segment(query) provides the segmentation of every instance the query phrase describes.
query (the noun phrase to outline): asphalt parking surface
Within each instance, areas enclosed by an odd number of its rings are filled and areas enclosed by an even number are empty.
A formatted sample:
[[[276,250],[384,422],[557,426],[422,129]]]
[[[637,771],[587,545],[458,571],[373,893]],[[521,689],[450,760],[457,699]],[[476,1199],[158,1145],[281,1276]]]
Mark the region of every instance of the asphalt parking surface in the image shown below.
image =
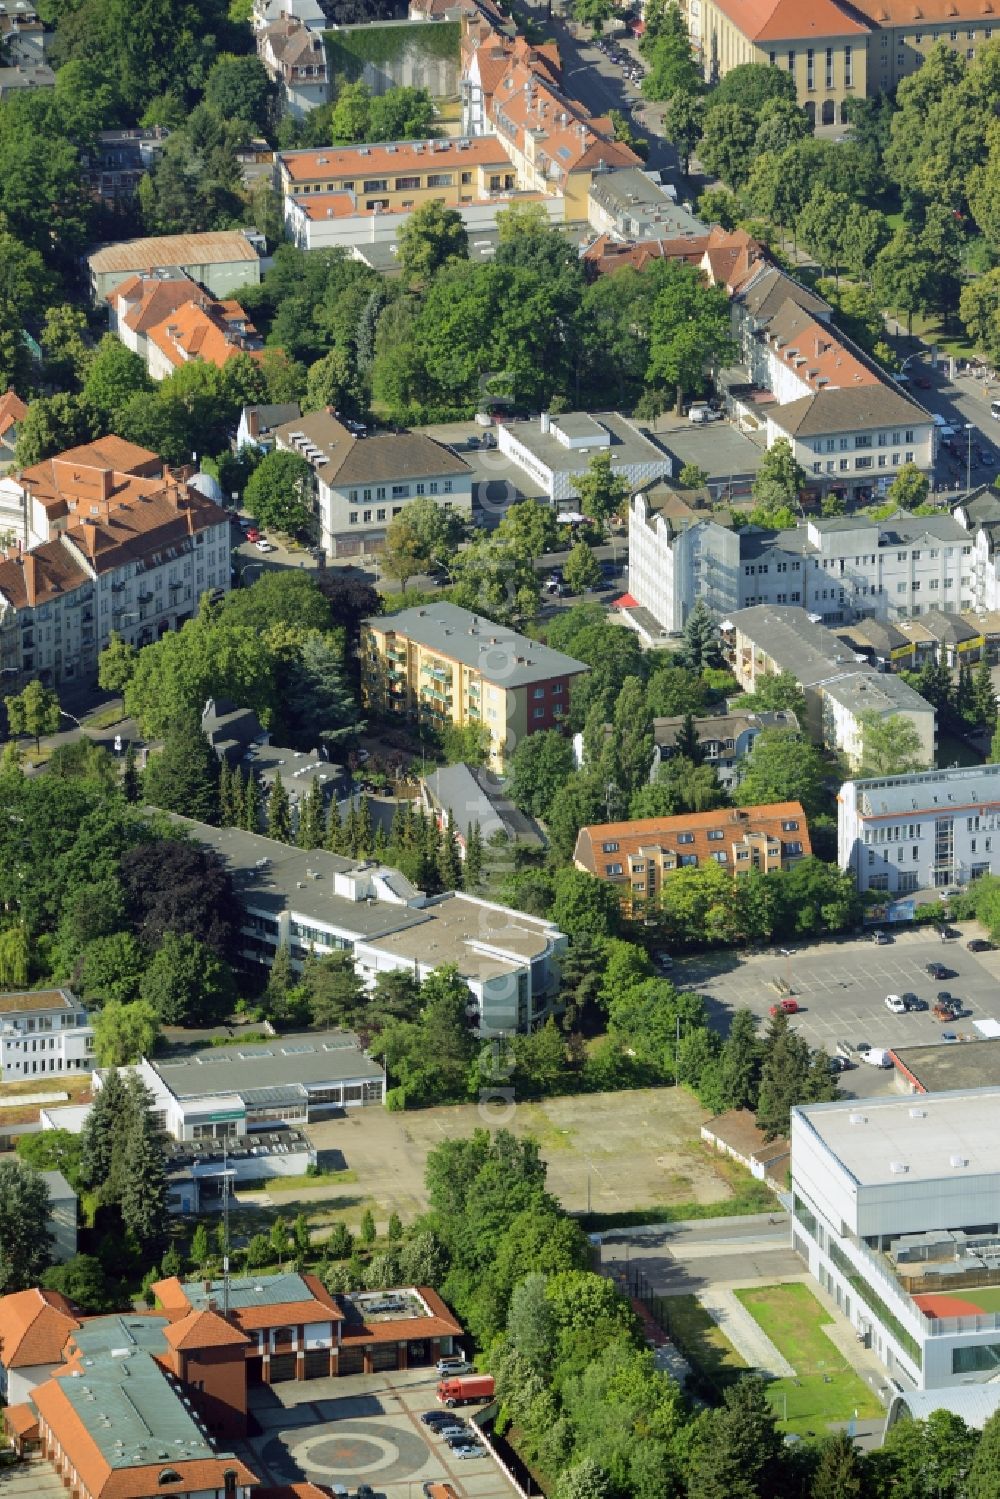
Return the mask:
[[[942,942],[933,928],[921,927],[897,932],[891,945],[877,947],[869,938],[793,946],[788,957],[777,948],[757,953],[709,954],[677,962],[671,975],[677,985],[701,993],[709,1005],[712,1025],[724,1032],[736,1008],[748,1008],[766,1024],[769,1008],[780,998],[775,983],[786,983],[802,1008],[791,1023],[810,1045],[833,1053],[838,1040],[865,1041],[878,1048],[941,1043],[941,1032],[950,1031],[962,1038],[977,1038],[973,1021],[1000,1017],[1000,952],[969,953],[966,944],[970,937],[983,935],[976,923],[964,923],[961,938]],[[896,1015],[885,1009],[885,996],[911,990],[931,1006],[942,988],[962,1000],[968,1013],[952,1024],[940,1024],[929,1010]],[[864,1096],[885,1090],[893,1074],[863,1064],[841,1077],[843,1090]],[[926,974],[925,965],[933,961],[946,965],[957,977],[935,982]]]
[[[420,1499],[425,1482],[449,1482],[461,1499],[511,1499],[513,1490],[489,1453],[472,1459],[458,1459],[445,1443],[419,1422],[421,1412],[439,1408],[435,1395],[438,1375],[430,1368],[284,1383],[252,1390],[250,1404],[261,1434],[235,1446],[238,1453],[266,1484],[289,1485],[309,1480],[321,1485],[340,1484],[353,1491],[361,1482],[372,1486],[378,1499]],[[480,1407],[468,1406],[455,1414],[466,1422]]]

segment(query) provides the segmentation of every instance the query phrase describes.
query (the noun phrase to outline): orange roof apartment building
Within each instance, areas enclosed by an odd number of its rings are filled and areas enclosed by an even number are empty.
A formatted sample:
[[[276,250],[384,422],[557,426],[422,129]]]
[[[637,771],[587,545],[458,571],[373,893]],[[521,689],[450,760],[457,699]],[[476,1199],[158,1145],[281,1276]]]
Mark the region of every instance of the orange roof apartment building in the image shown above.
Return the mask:
[[[19,682],[37,676],[50,685],[91,676],[113,630],[136,646],[148,643],[192,616],[204,591],[228,590],[230,579],[228,514],[200,490],[198,475],[190,483],[164,470],[156,455],[113,437],[50,460],[20,475],[28,533],[46,538],[23,552],[11,551],[0,563],[0,665],[13,691]],[[130,472],[113,466],[116,459],[131,462]]]
[[[580,829],[574,852],[575,867],[619,886],[627,906],[635,908],[655,899],[667,878],[679,869],[703,867],[713,861],[735,877],[755,869],[765,873],[786,869],[812,853],[806,817],[798,801],[768,805],[730,808],[707,812],[594,825]]]
[[[128,348],[142,358],[152,379],[163,379],[182,364],[198,359],[220,368],[241,352],[259,356],[264,344],[243,306],[235,299],[215,299],[188,276],[175,272],[160,274],[137,274],[120,283],[108,295],[111,329]]]

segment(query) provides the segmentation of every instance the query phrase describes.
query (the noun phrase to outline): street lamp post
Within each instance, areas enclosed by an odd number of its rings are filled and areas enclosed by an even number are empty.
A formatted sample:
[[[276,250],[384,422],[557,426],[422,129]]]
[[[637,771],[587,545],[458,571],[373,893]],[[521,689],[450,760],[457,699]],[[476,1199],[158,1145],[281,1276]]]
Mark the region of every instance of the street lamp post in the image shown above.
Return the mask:
[[[965,424],[967,435],[967,475],[966,492],[968,493],[971,489],[971,450],[972,434],[975,424],[970,421]]]

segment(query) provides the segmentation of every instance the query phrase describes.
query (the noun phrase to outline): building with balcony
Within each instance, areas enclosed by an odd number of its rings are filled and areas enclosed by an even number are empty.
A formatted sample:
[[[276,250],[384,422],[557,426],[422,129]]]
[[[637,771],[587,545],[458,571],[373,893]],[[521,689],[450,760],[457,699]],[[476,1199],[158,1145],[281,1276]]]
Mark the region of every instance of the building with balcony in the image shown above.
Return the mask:
[[[237,960],[245,964],[270,966],[280,946],[287,946],[293,969],[298,969],[309,953],[349,952],[366,987],[371,989],[380,973],[403,969],[422,981],[441,965],[453,965],[470,990],[470,1022],[483,1035],[530,1030],[551,1013],[558,994],[560,963],[568,939],[553,923],[458,891],[430,897],[413,886],[400,871],[372,862],[351,860],[320,850],[306,851],[234,828],[218,829],[176,816],[175,822],[200,843],[219,854],[230,873],[243,917],[237,944]]]
[[[574,866],[618,887],[629,914],[639,912],[659,895],[666,880],[678,869],[702,867],[713,861],[735,877],[755,869],[764,874],[788,869],[812,852],[807,820],[799,802],[791,802],[762,806],[749,806],[705,812],[593,825],[580,829],[574,851]]]
[[[836,1302],[865,1345],[875,1353],[897,1390],[930,1390],[995,1381],[1000,1367],[1000,1314],[995,1310],[1000,1277],[1000,1172],[993,1143],[1000,1118],[1000,1087],[983,1087],[909,1097],[885,1096],[792,1108],[791,1119],[793,1245],[821,1286]]]
[[[946,889],[965,885],[982,876],[1000,873],[1000,765],[979,765],[888,777],[851,780],[843,784],[838,795],[838,862],[854,875],[859,891],[874,890],[898,896],[926,889]]]
[[[89,1017],[81,1002],[66,988],[0,994],[0,1070],[6,1081],[22,1081],[39,1076],[64,1075],[92,1070],[94,1039]]]
[[[427,497],[469,519],[472,505],[472,471],[468,463],[450,448],[419,432],[403,431],[369,433],[361,424],[346,422],[327,409],[288,421],[274,429],[275,449],[295,452],[309,463],[313,474],[313,502],[322,548],[332,558],[372,555],[383,549],[387,525],[414,500]]]
[[[114,631],[135,646],[146,645],[193,616],[203,592],[228,591],[230,583],[230,525],[228,515],[198,488],[198,475],[188,484],[169,474],[162,478],[122,475],[109,468],[74,468],[70,453],[47,464],[58,477],[63,463],[73,483],[81,481],[73,494],[61,486],[39,501],[30,487],[25,496],[43,515],[55,538],[0,562],[0,666],[8,675],[11,689],[36,676],[50,685],[90,678],[96,673],[98,656]],[[27,470],[20,482],[35,485]]]
[[[802,608],[759,606],[742,609],[721,622],[731,668],[744,691],[753,693],[759,677],[787,672],[796,678],[806,698],[808,728],[813,739],[827,748],[842,751],[853,768],[860,765],[863,754],[863,721],[869,713],[885,720],[905,716],[917,731],[921,757],[927,765],[933,764],[936,751],[936,715],[933,706],[898,676],[877,672]]]
[[[491,767],[499,772],[515,746],[526,734],[559,727],[568,712],[572,679],[589,669],[586,665],[510,629],[448,602],[366,619],[362,628],[362,693],[367,708],[388,719],[398,715],[437,727],[480,725],[489,734]]]

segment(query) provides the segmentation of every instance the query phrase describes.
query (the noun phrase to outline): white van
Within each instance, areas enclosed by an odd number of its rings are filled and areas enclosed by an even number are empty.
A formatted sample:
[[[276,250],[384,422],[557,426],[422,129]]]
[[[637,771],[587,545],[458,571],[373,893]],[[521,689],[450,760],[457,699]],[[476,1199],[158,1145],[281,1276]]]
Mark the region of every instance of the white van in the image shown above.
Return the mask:
[[[991,401],[990,411],[991,417],[995,420],[1000,420],[1000,401],[996,400]]]
[[[884,1049],[872,1047],[862,1054],[862,1060],[872,1066],[882,1069],[892,1068],[893,1063],[889,1052]]]

